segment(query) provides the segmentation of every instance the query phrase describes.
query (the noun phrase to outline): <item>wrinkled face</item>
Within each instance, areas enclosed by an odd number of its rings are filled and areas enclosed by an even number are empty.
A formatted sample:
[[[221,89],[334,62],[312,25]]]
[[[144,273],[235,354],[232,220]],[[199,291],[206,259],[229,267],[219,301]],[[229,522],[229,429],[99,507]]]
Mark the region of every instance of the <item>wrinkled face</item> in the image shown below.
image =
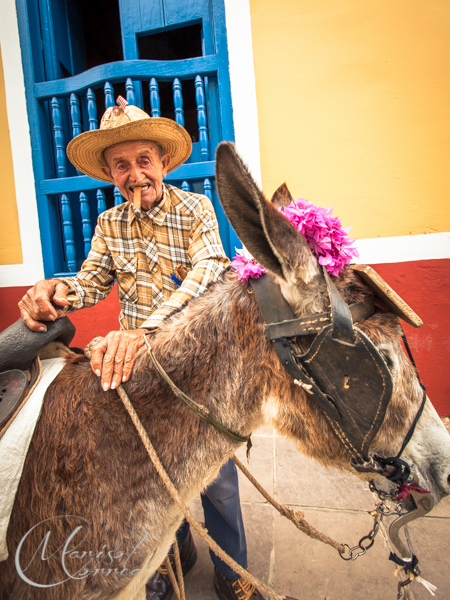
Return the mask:
[[[171,155],[165,154],[160,157],[160,151],[155,143],[148,141],[131,141],[117,144],[106,149],[104,155],[108,166],[102,167],[103,173],[112,178],[115,185],[127,201],[133,202],[135,187],[141,187],[141,205],[144,210],[149,210],[155,206],[161,201],[163,193],[163,179],[167,174]]]

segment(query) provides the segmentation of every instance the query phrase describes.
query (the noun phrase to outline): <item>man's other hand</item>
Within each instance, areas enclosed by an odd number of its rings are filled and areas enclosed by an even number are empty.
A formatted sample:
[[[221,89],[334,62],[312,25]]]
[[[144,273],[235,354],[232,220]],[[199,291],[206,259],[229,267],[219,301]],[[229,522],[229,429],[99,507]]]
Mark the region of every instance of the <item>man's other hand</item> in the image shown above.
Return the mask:
[[[68,303],[67,296],[69,289],[65,283],[57,280],[43,280],[36,283],[34,287],[29,290],[18,304],[21,314],[23,320],[30,330],[42,332],[48,329],[42,321],[54,321],[64,315],[63,309]],[[58,306],[62,307],[60,310]]]
[[[137,350],[144,345],[144,334],[149,332],[144,329],[131,330],[112,331],[95,343],[91,349],[91,366],[96,375],[101,376],[101,384],[104,390],[113,389],[117,388],[121,383],[127,381],[131,374],[135,361]]]

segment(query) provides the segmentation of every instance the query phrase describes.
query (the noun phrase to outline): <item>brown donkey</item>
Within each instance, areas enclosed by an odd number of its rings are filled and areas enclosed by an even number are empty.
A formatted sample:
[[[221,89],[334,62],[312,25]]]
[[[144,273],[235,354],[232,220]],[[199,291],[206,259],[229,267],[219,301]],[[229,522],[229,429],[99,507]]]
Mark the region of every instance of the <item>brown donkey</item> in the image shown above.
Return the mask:
[[[180,512],[167,494],[116,391],[103,392],[86,359],[74,358],[49,387],[23,472],[8,530],[9,559],[0,564],[1,600],[105,600],[113,597],[132,598],[163,560],[181,520]],[[350,469],[349,455],[310,396],[294,384],[265,335],[263,317],[247,282],[239,282],[235,273],[229,270],[217,283],[166,320],[151,340],[155,355],[175,383],[192,398],[206,406],[223,425],[244,437],[266,422],[274,425],[280,433],[295,440],[300,451],[326,465]],[[227,214],[254,257],[275,276],[295,316],[324,312],[329,307],[324,276],[303,237],[262,195],[230,144],[221,144],[217,156],[217,186]],[[132,379],[124,386],[169,475],[187,503],[215,478],[221,465],[235,452],[237,445],[197,416],[176,398],[154,368],[149,356],[144,351],[137,360]],[[397,452],[421,401],[422,391],[399,342],[400,325],[396,316],[381,310],[357,325],[381,351],[393,378],[394,392],[383,424],[371,448],[391,457]],[[429,401],[402,458],[413,464],[421,486],[431,491],[435,503],[450,492],[450,437]],[[336,283],[348,304],[363,300],[373,293],[349,267]]]

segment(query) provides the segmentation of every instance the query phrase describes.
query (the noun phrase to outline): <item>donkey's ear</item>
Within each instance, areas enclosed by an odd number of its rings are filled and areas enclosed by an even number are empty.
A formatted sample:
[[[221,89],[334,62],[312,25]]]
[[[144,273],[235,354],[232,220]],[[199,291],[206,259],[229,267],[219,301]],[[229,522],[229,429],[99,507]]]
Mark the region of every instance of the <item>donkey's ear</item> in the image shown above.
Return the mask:
[[[304,238],[292,225],[271,203],[266,200],[254,181],[248,170],[236,152],[233,144],[223,142],[217,147],[216,158],[216,183],[221,203],[230,222],[242,242],[252,255],[263,267],[287,281],[292,278],[292,271],[305,268],[310,271],[310,262],[317,264]]]
[[[274,193],[271,200],[272,204],[277,208],[290,205],[293,200],[293,198],[288,188],[286,183],[282,183],[279,187]]]

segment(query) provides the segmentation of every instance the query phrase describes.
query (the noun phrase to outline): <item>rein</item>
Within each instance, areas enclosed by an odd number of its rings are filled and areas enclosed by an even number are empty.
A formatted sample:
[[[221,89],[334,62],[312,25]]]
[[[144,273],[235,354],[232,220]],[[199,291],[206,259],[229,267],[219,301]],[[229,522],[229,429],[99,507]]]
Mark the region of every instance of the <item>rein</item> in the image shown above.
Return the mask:
[[[167,373],[155,357],[154,353],[146,334],[144,336],[144,340],[149,354],[157,370],[166,383],[167,383],[177,397],[182,400],[187,407],[197,415],[213,426],[219,431],[227,436],[233,441],[247,444],[247,455],[248,457],[252,446],[251,436],[245,437],[239,435],[229,430],[225,427],[211,415],[208,408],[194,401],[181,390],[176,385],[171,379]]]

